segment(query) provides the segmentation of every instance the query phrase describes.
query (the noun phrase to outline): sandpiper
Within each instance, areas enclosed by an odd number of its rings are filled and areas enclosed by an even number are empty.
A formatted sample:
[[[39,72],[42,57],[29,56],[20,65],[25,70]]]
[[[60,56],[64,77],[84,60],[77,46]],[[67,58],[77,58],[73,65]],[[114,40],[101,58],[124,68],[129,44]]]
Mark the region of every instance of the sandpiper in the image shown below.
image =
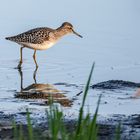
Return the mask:
[[[38,68],[38,65],[36,59],[36,51],[39,50],[44,50],[49,48],[53,46],[59,39],[65,35],[72,33],[73,33],[78,36],[82,38],[82,36],[76,32],[74,31],[73,26],[72,24],[68,22],[64,22],[61,26],[56,29],[53,29],[45,27],[38,28],[32,29],[26,32],[19,34],[15,36],[10,37],[6,37],[5,39],[18,43],[20,46],[21,44],[20,53],[20,60],[18,66],[18,68],[21,68],[22,62],[23,62],[22,57],[22,51],[24,47],[29,48],[34,50],[33,58],[36,65],[36,68]]]

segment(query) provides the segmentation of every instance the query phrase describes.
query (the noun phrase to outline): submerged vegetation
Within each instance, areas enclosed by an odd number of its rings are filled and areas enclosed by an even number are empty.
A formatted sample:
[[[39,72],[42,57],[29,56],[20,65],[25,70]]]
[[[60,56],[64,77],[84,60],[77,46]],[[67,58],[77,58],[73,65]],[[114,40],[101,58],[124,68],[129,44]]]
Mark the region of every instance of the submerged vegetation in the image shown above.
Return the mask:
[[[96,122],[97,121],[97,117],[99,106],[101,99],[101,95],[100,95],[97,103],[97,107],[95,113],[93,117],[91,117],[89,113],[85,116],[83,115],[84,111],[83,111],[86,99],[88,92],[91,79],[94,67],[94,64],[93,64],[87,81],[83,94],[83,98],[81,106],[79,112],[79,116],[75,126],[74,131],[69,132],[65,125],[63,112],[59,110],[57,106],[51,103],[49,108],[46,112],[48,125],[48,128],[44,137],[38,130],[38,133],[35,132],[32,125],[29,111],[27,110],[27,130],[25,135],[22,128],[22,125],[20,125],[17,129],[15,122],[13,123],[14,131],[14,139],[17,140],[36,140],[40,139],[57,140],[97,140],[98,126]],[[113,139],[119,140],[120,138],[120,123],[118,127],[116,130],[116,138]],[[50,100],[51,102],[53,101],[51,100]]]

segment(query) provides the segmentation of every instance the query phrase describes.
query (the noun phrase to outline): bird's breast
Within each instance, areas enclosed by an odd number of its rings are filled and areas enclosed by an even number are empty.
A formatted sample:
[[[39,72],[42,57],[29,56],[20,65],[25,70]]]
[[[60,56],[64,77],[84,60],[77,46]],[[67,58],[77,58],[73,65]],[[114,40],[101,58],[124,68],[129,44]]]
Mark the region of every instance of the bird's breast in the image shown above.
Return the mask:
[[[38,44],[28,43],[22,42],[21,44],[28,48],[38,50],[43,50],[47,49],[51,47],[55,44],[55,42],[47,41],[42,42],[44,43]]]

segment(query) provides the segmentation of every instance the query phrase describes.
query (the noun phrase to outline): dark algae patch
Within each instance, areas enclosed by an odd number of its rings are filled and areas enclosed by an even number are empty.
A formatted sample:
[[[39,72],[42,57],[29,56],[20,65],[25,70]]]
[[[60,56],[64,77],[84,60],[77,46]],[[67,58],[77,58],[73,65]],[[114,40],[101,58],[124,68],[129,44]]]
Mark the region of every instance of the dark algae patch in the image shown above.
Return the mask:
[[[93,89],[119,89],[132,88],[136,88],[140,87],[140,83],[130,82],[130,81],[116,80],[110,80],[108,81],[102,82],[95,84],[91,86]]]

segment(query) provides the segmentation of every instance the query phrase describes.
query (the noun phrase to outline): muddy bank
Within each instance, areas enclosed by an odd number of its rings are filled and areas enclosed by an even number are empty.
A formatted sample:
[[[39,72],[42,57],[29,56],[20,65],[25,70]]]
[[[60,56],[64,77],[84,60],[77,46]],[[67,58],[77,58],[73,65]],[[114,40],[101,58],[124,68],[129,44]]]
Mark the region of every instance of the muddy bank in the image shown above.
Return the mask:
[[[131,82],[131,81],[116,80],[108,80],[110,81],[106,81],[95,84],[91,86],[93,89],[111,89],[109,90],[114,89],[119,89],[134,88],[139,88],[140,87],[140,83]]]
[[[99,140],[114,140],[115,136],[116,129],[119,123],[121,123],[121,139],[124,140],[134,140],[140,137],[140,115],[137,114],[129,116],[121,115],[117,115],[116,113],[116,115],[105,117],[103,117],[99,115],[98,121],[97,123],[99,127],[98,136]],[[12,123],[12,120],[16,118],[17,114],[15,115],[4,115],[4,113],[2,111],[0,114],[0,139],[5,140],[13,140],[14,135],[13,131],[14,131]],[[33,126],[34,133],[35,133],[37,138],[42,139],[49,135],[47,123],[47,121],[45,121],[42,123],[37,124],[33,123]],[[65,122],[66,127],[69,132],[71,132],[75,130],[76,122],[76,120],[64,120]],[[19,128],[21,123],[23,127],[22,127],[25,138],[28,132],[27,125],[20,122],[16,122],[18,128]],[[21,114],[25,117],[26,117],[26,114]],[[32,122],[36,121],[34,120],[32,120]]]

